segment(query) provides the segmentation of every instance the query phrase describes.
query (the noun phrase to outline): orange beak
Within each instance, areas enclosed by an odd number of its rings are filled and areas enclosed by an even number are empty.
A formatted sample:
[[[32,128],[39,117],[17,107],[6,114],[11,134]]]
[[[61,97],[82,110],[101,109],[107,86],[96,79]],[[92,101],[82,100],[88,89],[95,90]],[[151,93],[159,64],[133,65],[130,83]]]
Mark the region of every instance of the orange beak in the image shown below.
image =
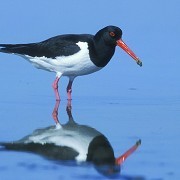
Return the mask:
[[[128,156],[129,158],[129,154],[130,155],[140,146],[141,142],[141,140],[138,140],[134,146],[133,146],[122,155],[120,157],[116,158],[115,164],[117,165],[121,165],[127,158]]]
[[[121,39],[117,41],[117,45],[120,47],[127,53],[136,61],[139,66],[142,66],[142,62],[140,60],[130,48],[124,43],[122,39]]]

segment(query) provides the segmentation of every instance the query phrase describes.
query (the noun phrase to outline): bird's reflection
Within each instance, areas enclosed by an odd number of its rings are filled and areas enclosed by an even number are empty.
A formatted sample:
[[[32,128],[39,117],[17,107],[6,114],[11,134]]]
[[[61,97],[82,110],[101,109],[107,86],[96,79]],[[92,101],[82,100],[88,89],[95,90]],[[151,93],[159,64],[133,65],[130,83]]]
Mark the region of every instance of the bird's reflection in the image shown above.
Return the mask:
[[[4,149],[8,150],[23,151],[35,153],[43,156],[49,159],[59,161],[71,161],[79,163],[88,162],[93,164],[97,170],[99,172],[105,175],[112,175],[119,174],[121,165],[128,156],[137,149],[141,142],[139,141],[121,156],[117,158],[115,158],[113,149],[110,143],[106,137],[101,133],[95,129],[89,126],[85,125],[81,125],[75,122],[72,115],[72,110],[71,101],[68,102],[66,109],[68,117],[68,122],[65,124],[61,124],[58,119],[59,100],[57,101],[54,108],[52,115],[56,125],[36,130],[31,134],[17,141],[9,143],[1,143],[0,145],[4,147]]]

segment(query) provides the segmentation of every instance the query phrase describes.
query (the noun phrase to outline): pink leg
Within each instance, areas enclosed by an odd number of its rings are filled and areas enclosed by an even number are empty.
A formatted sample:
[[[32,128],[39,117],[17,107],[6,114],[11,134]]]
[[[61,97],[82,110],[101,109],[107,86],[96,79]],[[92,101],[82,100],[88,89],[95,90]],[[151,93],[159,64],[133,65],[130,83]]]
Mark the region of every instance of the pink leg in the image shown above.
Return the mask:
[[[66,109],[67,113],[70,119],[71,116],[72,117],[71,111],[72,109],[71,100],[68,100],[67,106]]]
[[[60,98],[58,88],[58,82],[60,78],[60,77],[57,76],[55,80],[52,85],[53,88],[55,93],[56,99],[56,101],[60,101]]]
[[[58,116],[58,112],[60,101],[56,101],[55,107],[54,107],[52,115],[54,120],[56,124],[59,124]]]
[[[72,114],[72,109],[71,100],[68,100],[68,101],[66,109],[68,117],[69,118],[68,123],[70,123],[75,124]]]
[[[67,88],[67,92],[68,100],[72,100],[71,94],[72,92],[72,85],[74,78],[70,78],[69,81]]]

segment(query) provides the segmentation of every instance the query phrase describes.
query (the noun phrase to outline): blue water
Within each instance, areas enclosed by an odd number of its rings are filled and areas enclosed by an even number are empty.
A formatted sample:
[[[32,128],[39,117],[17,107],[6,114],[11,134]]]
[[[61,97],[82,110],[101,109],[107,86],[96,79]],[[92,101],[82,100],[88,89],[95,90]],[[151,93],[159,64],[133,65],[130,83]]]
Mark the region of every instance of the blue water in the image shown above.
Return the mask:
[[[72,112],[74,119],[77,123],[86,125],[94,128],[106,136],[113,147],[116,157],[119,156],[135,143],[138,139],[142,139],[142,144],[136,152],[129,157],[123,165],[120,174],[116,179],[128,179],[138,180],[143,179],[162,180],[175,180],[180,178],[179,165],[179,142],[178,138],[180,125],[179,116],[180,98],[174,97],[156,97],[152,98],[144,97],[105,97],[75,97],[72,103]],[[17,179],[105,179],[109,179],[97,172],[92,164],[68,164],[65,162],[57,162],[48,160],[38,155],[24,152],[0,151],[0,175],[2,180]],[[53,96],[38,96],[26,93],[29,95],[23,95],[19,98],[15,97],[10,99],[4,97],[0,104],[0,141],[10,141],[17,140],[31,133],[36,129],[54,125],[51,115],[55,103]],[[62,97],[59,110],[59,122],[65,123],[69,120],[66,111],[66,97]],[[133,94],[135,90],[131,90]]]
[[[95,33],[100,29],[110,24],[120,26],[123,31],[123,39],[141,59],[143,63],[143,68],[138,67],[128,55],[118,48],[108,66],[97,73],[76,79],[73,88],[73,94],[72,111],[74,119],[77,123],[87,125],[96,129],[106,136],[114,149],[115,155],[119,156],[135,143],[138,139],[142,139],[142,144],[139,148],[124,164],[120,175],[116,179],[178,180],[180,179],[180,173],[179,169],[180,159],[179,155],[180,149],[179,137],[180,133],[180,91],[179,78],[180,56],[179,50],[180,28],[179,22],[180,12],[180,1],[176,0],[172,1],[157,0],[145,1],[114,1],[110,3],[103,0],[95,1],[75,1],[67,0],[62,2],[58,0],[52,2],[39,0],[36,4],[32,1],[7,1],[1,1],[0,12],[1,24],[0,43],[26,43],[42,41],[58,34],[73,33]],[[31,133],[36,129],[43,128],[53,125],[52,112],[55,104],[53,91],[50,85],[55,78],[54,74],[49,73],[35,69],[20,57],[4,54],[0,54],[0,142],[17,140]],[[64,162],[57,163],[34,154],[21,152],[0,151],[0,180],[23,179],[31,180],[48,179],[108,179],[96,171],[92,164],[68,164]],[[62,100],[59,110],[59,119],[61,123],[66,123],[68,119],[66,111],[66,91],[67,79],[60,80],[60,89]]]

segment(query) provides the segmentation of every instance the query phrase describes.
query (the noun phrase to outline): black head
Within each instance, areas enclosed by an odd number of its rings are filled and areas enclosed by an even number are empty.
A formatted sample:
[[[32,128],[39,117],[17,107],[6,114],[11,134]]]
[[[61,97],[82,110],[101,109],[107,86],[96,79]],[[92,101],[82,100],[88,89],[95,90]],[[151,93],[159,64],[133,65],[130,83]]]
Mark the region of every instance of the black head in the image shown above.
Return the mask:
[[[94,138],[89,145],[87,157],[87,161],[92,162],[94,165],[97,171],[106,176],[110,176],[121,173],[120,172],[120,165],[116,164],[116,160],[114,156],[114,152],[113,149],[108,140],[104,135],[99,135]]]
[[[108,26],[98,31],[95,35],[93,41],[94,39],[94,43],[93,45],[89,45],[90,55],[91,59],[95,65],[99,67],[103,67],[106,66],[114,54],[115,50],[115,47],[118,46],[120,47],[127,53],[136,61],[139,66],[142,66],[142,62],[140,60],[135,54],[122,40],[122,31],[119,27],[113,26]]]
[[[95,37],[95,41],[101,44],[103,44],[103,43],[111,48],[111,53],[109,53],[108,60],[110,60],[110,59],[114,53],[115,47],[118,46],[120,47],[127,53],[136,61],[139,66],[142,66],[142,62],[140,60],[135,54],[122,40],[122,31],[119,27],[113,26],[107,26],[96,33]],[[106,65],[108,62],[110,61],[106,61]],[[106,50],[105,48],[104,50]]]
[[[112,46],[116,46],[117,44],[117,42],[120,38],[121,40],[122,35],[122,31],[119,27],[113,26],[108,26],[100,30],[96,33],[95,37],[97,40],[102,39],[103,39],[106,44]]]

